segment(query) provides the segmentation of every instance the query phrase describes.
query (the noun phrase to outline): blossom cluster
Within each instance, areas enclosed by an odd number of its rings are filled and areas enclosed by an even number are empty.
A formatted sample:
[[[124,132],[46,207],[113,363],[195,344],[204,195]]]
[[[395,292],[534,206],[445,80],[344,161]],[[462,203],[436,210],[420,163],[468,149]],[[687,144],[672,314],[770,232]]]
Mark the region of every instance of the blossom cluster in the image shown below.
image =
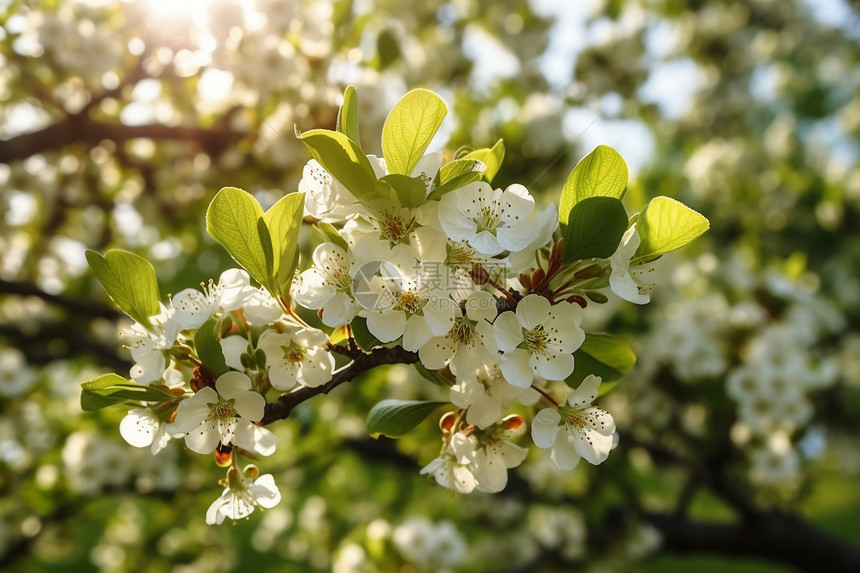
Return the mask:
[[[318,130],[299,135],[314,156],[306,165],[298,194],[285,197],[264,214],[253,197],[238,188],[222,188],[207,211],[207,230],[245,268],[225,270],[217,282],[181,291],[164,303],[158,302],[155,274],[144,260],[127,253],[88,254],[88,259],[114,300],[138,321],[124,332],[134,363],[129,382],[108,378],[86,383],[82,402],[93,408],[128,398],[134,405],[119,427],[127,442],[157,453],[175,438],[193,452],[212,455],[227,470],[223,494],[209,507],[207,524],[244,518],[257,506],[272,507],[281,498],[270,474],[260,476],[255,465],[239,470],[240,455],[256,459],[273,454],[278,440],[265,425],[277,419],[270,401],[315,395],[347,380],[361,359],[396,347],[428,377],[448,388],[450,406],[439,421],[443,441],[438,456],[420,470],[439,485],[462,493],[502,491],[508,482],[508,470],[523,463],[529,450],[518,443],[528,420],[511,409],[519,404],[534,411],[530,439],[562,470],[572,470],[582,458],[594,465],[604,462],[617,441],[613,415],[593,405],[600,392],[601,376],[623,374],[635,359],[621,340],[604,333],[590,339],[581,326],[589,305],[605,303],[611,294],[638,304],[648,303],[654,260],[706,230],[707,220],[672,199],[656,198],[631,224],[621,203],[626,183],[626,165],[612,148],[599,147],[574,170],[558,203],[540,207],[523,184],[494,187],[492,181],[504,152],[500,144],[460,158],[425,150],[445,111],[442,99],[426,90],[414,90],[397,103],[382,135],[386,158],[363,154],[348,134]],[[415,404],[383,401],[368,415],[368,431],[397,436],[410,430],[439,403],[434,403],[415,421]],[[315,227],[317,239],[310,260],[300,265],[296,242],[303,217]],[[594,193],[607,168],[614,173],[615,187]],[[400,119],[420,109],[427,125],[415,126]],[[352,95],[348,89],[342,111],[349,132]],[[148,276],[122,283],[130,267]],[[335,354],[353,360],[336,370]],[[588,357],[589,368],[578,367],[577,355]]]
[[[647,378],[659,376],[662,368],[667,368],[672,376],[683,382],[720,381],[731,403],[735,419],[730,431],[732,441],[744,451],[751,479],[762,487],[791,489],[799,483],[805,459],[812,460],[822,455],[826,439],[816,421],[816,403],[823,392],[836,383],[840,372],[839,356],[832,351],[820,348],[821,342],[841,331],[846,320],[834,304],[818,292],[813,274],[791,277],[783,268],[771,267],[758,274],[740,255],[721,262],[706,254],[695,264],[680,265],[675,271],[675,280],[686,287],[658,310],[653,339],[643,348],[640,372]],[[665,425],[669,419],[655,414],[659,403],[667,401],[649,384],[637,397],[637,407],[647,411],[652,424]],[[696,432],[695,424],[688,423],[689,431]]]

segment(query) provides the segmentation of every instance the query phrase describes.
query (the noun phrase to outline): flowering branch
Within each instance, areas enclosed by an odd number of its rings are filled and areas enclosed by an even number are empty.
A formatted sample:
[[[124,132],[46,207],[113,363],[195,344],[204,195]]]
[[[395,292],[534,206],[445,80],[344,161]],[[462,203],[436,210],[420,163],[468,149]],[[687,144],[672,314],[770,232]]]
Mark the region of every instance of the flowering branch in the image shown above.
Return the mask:
[[[266,405],[265,414],[259,424],[266,425],[278,420],[287,418],[293,409],[304,401],[320,394],[327,394],[336,387],[353,379],[359,375],[377,366],[396,364],[413,364],[419,361],[418,353],[406,351],[400,345],[392,348],[380,347],[358,357],[348,365],[334,373],[330,381],[321,386],[315,387],[303,386],[292,392],[283,394],[276,401]]]

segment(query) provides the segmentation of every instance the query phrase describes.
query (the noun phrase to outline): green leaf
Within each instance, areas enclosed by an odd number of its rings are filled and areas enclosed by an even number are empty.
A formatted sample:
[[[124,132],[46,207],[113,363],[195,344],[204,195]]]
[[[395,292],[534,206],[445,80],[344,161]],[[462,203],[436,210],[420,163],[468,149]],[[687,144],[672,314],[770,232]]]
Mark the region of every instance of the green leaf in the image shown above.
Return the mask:
[[[396,38],[390,30],[385,29],[377,36],[377,50],[379,69],[383,70],[396,61],[401,55],[401,51]]]
[[[627,344],[621,339],[613,335],[602,333],[587,333],[585,340],[582,345],[574,354],[575,370],[566,380],[567,385],[576,389],[586,376],[593,374],[602,378],[600,389],[601,396],[613,386],[609,384],[617,381],[632,368],[636,361],[636,356]]]
[[[356,89],[351,85],[346,87],[343,97],[343,102],[340,107],[337,118],[337,131],[345,135],[360,147],[358,112],[358,105]]]
[[[505,156],[505,149],[501,138],[490,148],[483,148],[474,151],[465,156],[465,159],[474,159],[480,161],[486,166],[486,170],[484,174],[484,179],[490,184],[501,166]]]
[[[337,245],[346,251],[348,247],[346,240],[342,237],[334,226],[328,223],[321,221],[314,222],[312,229],[318,240],[314,245],[326,242],[331,242]]]
[[[264,285],[269,285],[269,275],[265,251],[259,234],[258,223],[263,214],[259,203],[248,193],[241,189],[233,187],[225,187],[218,192],[210,204],[206,214],[206,222],[207,230],[214,240],[224,247],[227,251],[255,280]]]
[[[564,262],[592,258],[608,258],[615,252],[627,227],[628,220],[625,208],[619,199],[610,197],[588,197],[572,207],[567,227],[562,230],[565,242],[564,253]]]
[[[641,242],[634,256],[634,260],[646,257],[652,258],[677,249],[684,246],[704,233],[709,227],[708,219],[681,203],[673,199],[661,196],[653,199],[647,204],[640,214],[637,223],[637,229]]]
[[[355,317],[350,324],[352,329],[355,340],[362,349],[369,351],[374,347],[384,345],[368,330],[366,323],[366,319],[362,317]]]
[[[306,145],[312,155],[323,167],[329,173],[358,198],[374,193],[377,178],[369,161],[357,143],[353,141],[345,134],[321,129],[317,129],[304,133],[297,133],[297,137]]]
[[[447,388],[451,386],[451,382],[444,377],[437,371],[428,369],[419,362],[414,364],[416,371],[425,379],[438,386],[441,386]]]
[[[108,295],[118,307],[147,329],[153,328],[148,318],[160,312],[158,285],[154,269],[148,261],[133,253],[117,249],[111,249],[103,256],[92,250],[86,250],[86,259]]]
[[[274,283],[272,271],[275,265],[275,258],[271,235],[264,219],[261,217],[257,222],[257,230],[264,256],[267,273],[267,278],[264,284],[268,287]]]
[[[289,294],[295,270],[298,264],[298,256],[299,248],[298,239],[304,211],[304,193],[291,193],[280,199],[262,216],[269,231],[274,257],[274,262],[270,269],[272,280],[270,289],[274,295],[289,301]]]
[[[160,401],[171,398],[172,396],[153,387],[141,385],[131,380],[126,379],[116,374],[107,374],[90,381],[82,383],[81,408],[85,411],[92,411],[128,401]]]
[[[460,188],[472,182],[480,180],[485,174],[487,167],[480,160],[474,159],[461,159],[452,161],[442,166],[439,172],[439,185],[431,194],[427,199],[437,200],[447,193]]]
[[[627,164],[618,152],[606,145],[600,145],[578,163],[573,170],[564,184],[560,200],[559,209],[560,222],[562,226],[568,224],[571,209],[582,200],[592,197],[612,197],[620,200],[626,191],[628,180],[628,171]]]
[[[431,91],[424,89],[417,89],[409,92],[399,100],[387,118],[383,127],[382,140],[383,155],[390,173],[410,175],[438,130],[447,112],[445,104],[441,97]]]
[[[416,207],[425,201],[426,187],[424,181],[420,178],[414,178],[406,175],[396,174],[390,174],[379,179],[379,181],[390,185],[401,205],[405,207]]]
[[[223,351],[216,334],[216,329],[218,329],[218,320],[213,317],[206,321],[196,332],[194,338],[194,343],[197,356],[203,365],[217,378],[228,371]]]
[[[367,415],[367,426],[369,433],[375,437],[382,435],[393,437],[398,437],[407,433],[423,421],[436,409],[448,403],[444,402],[405,401],[388,399],[377,403]]]

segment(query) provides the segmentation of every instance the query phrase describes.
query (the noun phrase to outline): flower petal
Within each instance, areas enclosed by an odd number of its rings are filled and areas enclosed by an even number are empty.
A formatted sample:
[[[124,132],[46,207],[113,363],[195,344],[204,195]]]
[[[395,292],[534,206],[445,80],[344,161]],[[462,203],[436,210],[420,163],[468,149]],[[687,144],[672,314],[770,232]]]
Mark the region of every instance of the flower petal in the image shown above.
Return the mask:
[[[233,438],[232,443],[248,451],[256,453],[263,456],[267,456],[273,454],[276,448],[277,438],[274,433],[267,429],[256,425],[246,420],[238,420]]]
[[[522,326],[515,313],[509,311],[502,313],[498,316],[493,324],[494,337],[499,350],[503,352],[511,352],[520,344],[524,341]]]
[[[242,372],[235,372],[231,371],[221,375],[216,381],[215,385],[219,395],[227,400],[235,398],[244,394],[252,389],[252,384],[250,378]]]
[[[532,422],[531,433],[532,438],[536,446],[543,449],[552,447],[556,441],[560,430],[561,416],[557,409],[553,408],[546,408],[539,411],[535,416]]]
[[[551,459],[560,470],[569,471],[575,468],[581,458],[569,434],[564,433],[557,441],[553,447],[551,453]]]
[[[528,388],[532,383],[534,379],[534,371],[530,363],[530,355],[526,350],[517,348],[510,352],[503,355],[500,360],[500,368],[504,377],[511,385],[523,388]]]
[[[516,308],[516,314],[519,321],[526,330],[532,330],[538,326],[544,324],[550,318],[551,303],[545,298],[536,294],[531,294],[520,300]]]

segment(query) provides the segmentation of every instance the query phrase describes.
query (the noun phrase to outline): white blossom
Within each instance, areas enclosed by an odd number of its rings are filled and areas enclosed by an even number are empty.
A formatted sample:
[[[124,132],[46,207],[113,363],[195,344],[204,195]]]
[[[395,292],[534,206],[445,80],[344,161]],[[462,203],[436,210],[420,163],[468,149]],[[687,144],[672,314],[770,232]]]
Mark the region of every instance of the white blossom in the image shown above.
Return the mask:
[[[262,475],[250,482],[242,473],[235,469],[231,469],[228,475],[228,486],[221,495],[209,507],[206,514],[206,523],[210,525],[222,523],[226,517],[232,520],[244,519],[253,512],[256,506],[268,509],[277,505],[282,498],[271,474]]]
[[[152,455],[159,453],[167,444],[171,437],[167,430],[167,425],[152,409],[144,408],[137,408],[129,411],[120,424],[120,433],[127,443],[135,447],[141,448],[151,446]]]
[[[477,440],[472,436],[467,436],[461,432],[457,432],[451,438],[444,452],[420,470],[420,474],[430,474],[436,483],[445,488],[462,493],[471,493],[477,485],[477,481],[472,472],[472,463],[474,459]]]
[[[458,377],[450,392],[450,401],[459,408],[466,409],[466,421],[481,429],[485,429],[500,420],[502,415],[513,401],[519,398],[529,390],[509,384],[501,374],[497,366],[489,367],[484,365],[474,371],[472,375],[465,375]]]
[[[194,452],[204,454],[213,452],[219,443],[223,445],[234,445],[261,455],[269,455],[275,451],[276,437],[272,432],[253,423],[260,420],[264,415],[265,400],[262,395],[253,391],[250,378],[243,373],[231,371],[221,375],[215,382],[216,390],[206,386],[189,398],[180,402],[172,428],[175,433],[184,433],[186,445]]]
[[[313,267],[301,273],[300,285],[293,294],[294,301],[306,308],[315,310],[322,309],[321,319],[327,326],[338,327],[351,322],[356,313],[356,305],[351,293],[353,279],[350,273],[351,254],[334,243],[326,242],[317,246],[313,254]]]
[[[564,470],[571,470],[578,464],[580,457],[595,465],[602,463],[608,456],[613,446],[615,423],[611,415],[606,411],[591,405],[597,396],[601,378],[590,374],[585,378],[577,389],[570,394],[566,402],[556,408],[545,408],[537,413],[532,423],[532,437],[536,446],[544,449],[551,448],[551,458],[558,468]]]
[[[258,347],[265,352],[270,382],[275,389],[286,391],[292,389],[297,383],[310,387],[317,387],[331,380],[334,367],[334,357],[324,348],[328,338],[322,331],[308,328],[286,330],[283,334],[273,330],[266,330],[259,338]]]
[[[441,336],[435,336],[418,349],[422,364],[428,369],[435,370],[450,365],[453,374],[470,373],[485,363],[494,361],[495,341],[491,324],[497,314],[497,304],[494,295],[484,291],[477,291],[470,294],[463,303],[465,314],[457,307],[454,312],[455,318],[449,331]],[[451,299],[443,299],[445,303],[452,305],[457,304]]]
[[[477,481],[477,489],[489,493],[497,493],[504,489],[508,480],[508,469],[517,467],[525,460],[528,450],[511,442],[507,439],[513,432],[521,427],[522,419],[518,416],[512,415],[482,433],[479,439],[480,447],[476,451],[472,462],[473,468],[472,472]]]
[[[548,300],[538,294],[531,294],[520,300],[514,312],[502,312],[494,322],[494,333],[498,348],[503,353],[500,358],[501,370],[507,381],[515,386],[526,387],[531,385],[536,374],[547,380],[561,380],[572,374],[574,367],[573,352],[580,347],[585,338],[585,333],[579,326],[582,319],[582,308],[576,304],[564,302],[551,306]]]
[[[524,186],[517,184],[511,185],[504,191],[492,188],[488,183],[481,181],[471,183],[461,188],[446,194],[440,200],[438,210],[439,221],[443,229],[452,240],[459,241],[466,241],[480,253],[491,256],[499,254],[506,250],[512,252],[524,250],[541,234],[541,230],[529,217],[534,208],[534,200]]]
[[[630,267],[631,260],[640,244],[641,240],[634,224],[626,230],[616,251],[609,259],[611,269],[611,273],[609,281],[611,290],[618,296],[623,299],[636,304],[647,304],[650,300],[649,292],[653,289],[654,283],[647,277],[655,270],[652,264],[644,267],[638,265],[632,268]]]

